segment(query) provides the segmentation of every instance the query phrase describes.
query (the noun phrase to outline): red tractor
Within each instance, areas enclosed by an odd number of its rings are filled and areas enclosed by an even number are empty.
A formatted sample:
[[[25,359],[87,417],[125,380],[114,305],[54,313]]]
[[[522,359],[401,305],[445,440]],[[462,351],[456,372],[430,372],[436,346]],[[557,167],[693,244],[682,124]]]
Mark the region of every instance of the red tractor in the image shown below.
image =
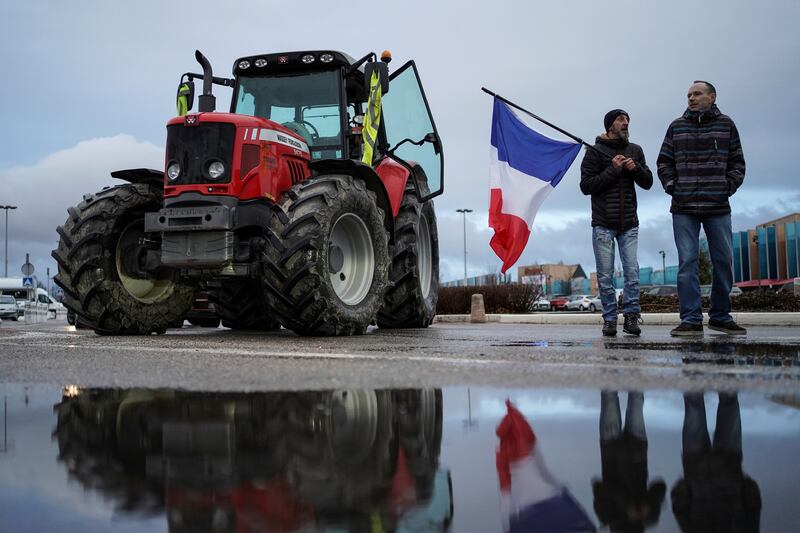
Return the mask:
[[[208,291],[224,326],[246,329],[274,329],[281,325],[302,335],[361,335],[371,323],[386,328],[428,327],[435,315],[438,285],[438,236],[432,199],[443,192],[443,157],[441,143],[413,60],[388,75],[389,52],[379,59],[373,52],[358,60],[337,51],[314,51],[256,55],[236,60],[232,79],[215,77],[207,59],[198,51],[195,55],[204,72],[183,74],[178,92],[179,115],[167,123],[165,170],[131,169],[113,172],[111,176],[129,182],[85,196],[59,228],[60,242],[53,254],[60,268],[55,280],[64,291],[64,304],[99,334],[159,334],[182,320],[198,290]],[[216,112],[212,84],[233,88],[230,113]],[[194,104],[194,79],[203,80],[198,113],[189,113]]]

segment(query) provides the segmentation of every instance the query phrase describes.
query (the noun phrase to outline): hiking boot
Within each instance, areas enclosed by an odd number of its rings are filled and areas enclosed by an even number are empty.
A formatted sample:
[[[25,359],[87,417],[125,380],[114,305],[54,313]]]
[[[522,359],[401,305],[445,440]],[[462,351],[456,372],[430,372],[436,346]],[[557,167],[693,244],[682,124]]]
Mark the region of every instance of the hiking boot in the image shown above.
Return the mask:
[[[623,331],[628,334],[637,336],[641,335],[641,330],[639,326],[641,319],[640,315],[637,313],[629,313],[624,315],[624,320]]]
[[[670,333],[671,336],[694,336],[703,335],[703,324],[695,324],[684,322],[682,322],[679,326],[671,330]]]
[[[731,335],[746,335],[748,330],[738,325],[732,320],[725,322],[713,319],[709,319],[708,325],[709,329],[710,329]]]
[[[616,336],[617,332],[617,321],[605,321],[603,326],[602,331],[603,336]]]

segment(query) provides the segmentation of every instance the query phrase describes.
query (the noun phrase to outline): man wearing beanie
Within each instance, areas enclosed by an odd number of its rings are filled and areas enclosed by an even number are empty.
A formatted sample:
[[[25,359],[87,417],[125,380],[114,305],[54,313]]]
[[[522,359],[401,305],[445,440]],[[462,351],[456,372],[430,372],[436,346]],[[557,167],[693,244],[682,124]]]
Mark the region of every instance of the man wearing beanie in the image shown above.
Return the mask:
[[[684,114],[669,125],[657,162],[658,175],[666,193],[670,195],[674,237],[679,255],[678,290],[681,324],[670,332],[674,336],[703,335],[703,322],[699,276],[699,231],[702,224],[707,239],[712,265],[712,283],[708,324],[710,329],[733,335],[744,335],[747,331],[735,323],[731,315],[730,293],[733,283],[733,265],[731,211],[729,199],[742,184],[745,173],[745,161],[737,128],[730,117],[721,113],[716,104],[716,90],[712,84],[698,80],[691,85],[687,93],[688,106]]]
[[[615,240],[618,244],[624,275],[623,301],[624,333],[640,336],[639,269],[637,258],[638,238],[638,227],[636,185],[646,190],[652,186],[653,179],[640,146],[629,142],[629,114],[623,110],[615,109],[606,114],[604,119],[605,133],[597,137],[594,149],[587,149],[581,165],[581,191],[586,195],[591,195],[593,240],[593,246],[596,262],[597,278],[603,310],[603,336],[615,336],[617,332],[617,298],[613,283],[613,270],[615,259]]]

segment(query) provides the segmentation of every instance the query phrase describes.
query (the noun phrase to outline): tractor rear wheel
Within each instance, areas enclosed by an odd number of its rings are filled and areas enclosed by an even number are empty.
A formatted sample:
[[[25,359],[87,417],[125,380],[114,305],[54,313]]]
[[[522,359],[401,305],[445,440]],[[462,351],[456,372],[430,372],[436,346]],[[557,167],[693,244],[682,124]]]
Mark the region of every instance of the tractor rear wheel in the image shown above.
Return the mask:
[[[302,335],[342,335],[363,334],[374,319],[382,302],[388,275],[388,237],[384,226],[383,211],[377,206],[374,193],[368,191],[364,182],[347,175],[325,175],[295,184],[282,198],[266,231],[268,240],[264,260],[264,285],[282,325]]]
[[[252,283],[223,283],[220,287],[212,289],[209,293],[209,300],[214,304],[217,314],[220,318],[223,326],[233,329],[252,330],[260,330],[265,331],[279,329],[280,325],[267,302],[260,285]]]
[[[162,195],[154,188],[145,184],[123,184],[85,197],[78,206],[68,209],[69,216],[64,225],[57,228],[60,238],[58,247],[52,254],[59,266],[55,281],[64,291],[64,304],[79,317],[80,322],[100,334],[140,334],[163,333],[169,327],[182,320],[182,316],[191,306],[195,289],[193,285],[178,278],[175,270],[163,268],[150,272],[140,268],[145,258],[144,213],[161,209]]]
[[[431,324],[435,315],[438,298],[439,275],[438,234],[434,209],[432,200],[421,205],[416,196],[413,184],[409,182],[395,224],[396,245],[389,276],[392,285],[386,292],[382,307],[377,318],[377,325],[382,328],[424,328]]]

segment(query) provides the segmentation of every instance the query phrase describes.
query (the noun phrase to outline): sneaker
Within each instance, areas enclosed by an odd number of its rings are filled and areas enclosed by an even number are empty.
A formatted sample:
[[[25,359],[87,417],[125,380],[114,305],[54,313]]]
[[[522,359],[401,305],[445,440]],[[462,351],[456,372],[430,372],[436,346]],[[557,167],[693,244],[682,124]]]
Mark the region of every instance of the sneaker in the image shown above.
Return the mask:
[[[602,334],[605,336],[616,336],[617,332],[617,321],[605,321],[602,330]]]
[[[637,313],[629,313],[624,315],[624,320],[623,331],[628,334],[637,336],[641,335],[641,330],[638,324],[641,322],[641,316]]]
[[[731,335],[746,335],[748,330],[738,325],[732,320],[726,322],[720,321],[713,319],[709,319],[708,325],[709,329],[725,333]]]
[[[684,322],[682,322],[679,326],[671,330],[670,333],[671,336],[692,336],[703,335],[703,324],[695,324]]]

